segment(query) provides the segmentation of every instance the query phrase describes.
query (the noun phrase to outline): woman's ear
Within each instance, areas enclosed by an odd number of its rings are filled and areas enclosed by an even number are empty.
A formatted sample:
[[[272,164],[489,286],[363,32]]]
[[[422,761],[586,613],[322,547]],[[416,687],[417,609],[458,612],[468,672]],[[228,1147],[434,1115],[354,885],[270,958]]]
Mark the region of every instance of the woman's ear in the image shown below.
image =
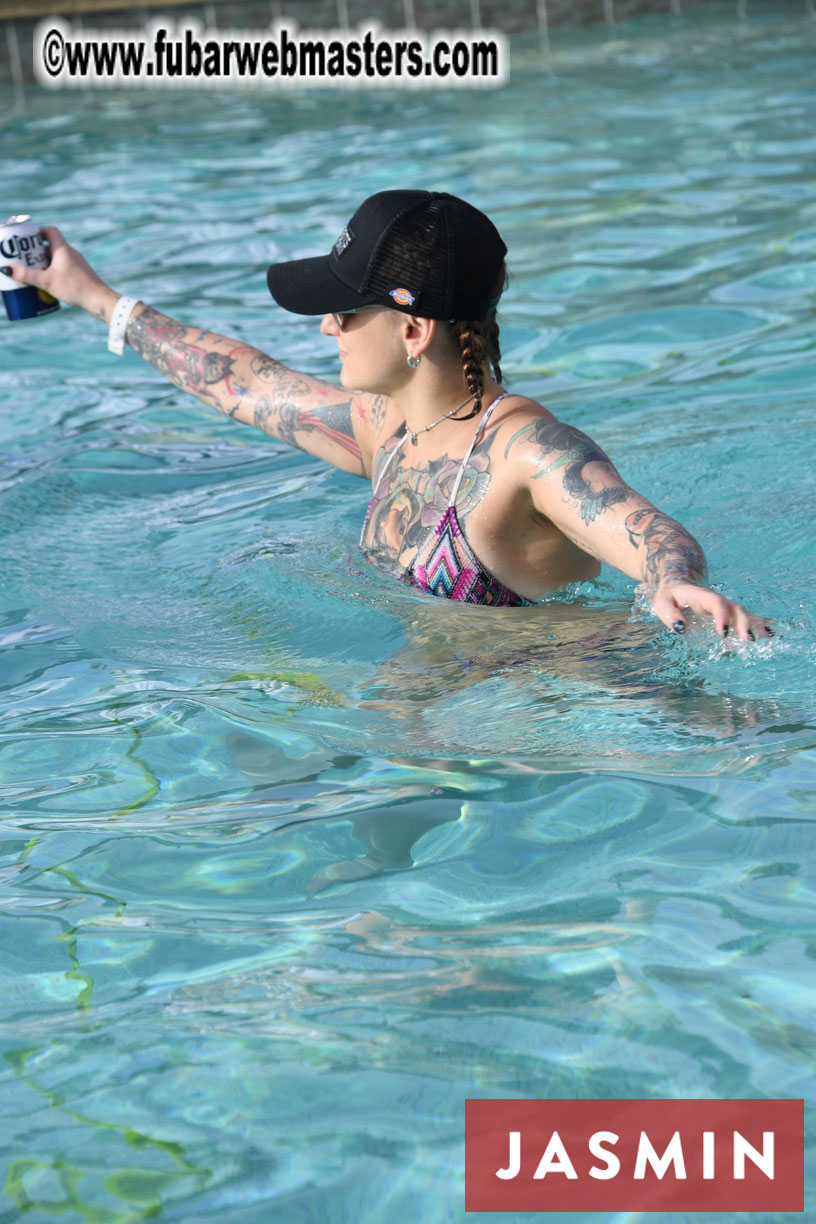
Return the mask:
[[[436,335],[438,321],[416,316],[404,315],[402,325],[404,340],[410,344],[412,353],[421,353],[427,350]]]

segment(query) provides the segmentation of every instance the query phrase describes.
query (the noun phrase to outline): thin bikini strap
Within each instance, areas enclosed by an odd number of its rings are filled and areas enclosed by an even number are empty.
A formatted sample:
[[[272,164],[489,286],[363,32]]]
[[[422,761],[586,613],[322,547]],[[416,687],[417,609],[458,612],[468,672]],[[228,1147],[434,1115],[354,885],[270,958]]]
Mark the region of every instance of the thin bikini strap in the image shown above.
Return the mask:
[[[482,435],[494,408],[506,397],[512,393],[505,391],[490,404],[481,421],[460,467],[452,489],[448,505],[448,509],[454,506],[458,494],[465,469],[474,449]]]
[[[372,497],[375,497],[377,493],[383,478],[390,467],[395,456],[401,448],[408,435],[407,424],[406,424],[404,433],[394,448],[390,453],[384,463],[373,490]]]

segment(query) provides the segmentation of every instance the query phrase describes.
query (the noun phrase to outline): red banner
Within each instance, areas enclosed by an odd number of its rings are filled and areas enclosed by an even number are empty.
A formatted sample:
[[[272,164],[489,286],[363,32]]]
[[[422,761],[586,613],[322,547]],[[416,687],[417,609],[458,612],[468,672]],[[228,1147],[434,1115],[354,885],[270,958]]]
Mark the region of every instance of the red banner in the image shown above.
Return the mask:
[[[697,1211],[792,1212],[804,1210],[804,1102],[800,1100],[711,1099],[609,1100],[507,1100],[475,1099],[466,1101],[466,1211]]]

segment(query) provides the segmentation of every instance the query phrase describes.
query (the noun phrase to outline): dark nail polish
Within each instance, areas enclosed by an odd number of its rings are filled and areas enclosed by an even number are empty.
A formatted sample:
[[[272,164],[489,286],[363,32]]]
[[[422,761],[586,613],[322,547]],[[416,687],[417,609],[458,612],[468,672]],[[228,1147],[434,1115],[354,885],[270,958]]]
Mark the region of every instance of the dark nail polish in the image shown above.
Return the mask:
[[[747,632],[749,637],[751,641],[755,641],[755,635],[752,629],[749,628]]]
[[[0,273],[5,275],[10,276],[12,272],[11,266],[4,266],[0,268]]]
[[[729,626],[725,625],[722,630],[722,634],[723,638],[727,638],[729,634]]]
[[[765,626],[764,628],[766,635],[771,637],[775,635],[773,631],[769,626]]]
[[[673,631],[677,633],[683,633],[685,629],[685,625],[683,621],[678,619],[673,625]]]

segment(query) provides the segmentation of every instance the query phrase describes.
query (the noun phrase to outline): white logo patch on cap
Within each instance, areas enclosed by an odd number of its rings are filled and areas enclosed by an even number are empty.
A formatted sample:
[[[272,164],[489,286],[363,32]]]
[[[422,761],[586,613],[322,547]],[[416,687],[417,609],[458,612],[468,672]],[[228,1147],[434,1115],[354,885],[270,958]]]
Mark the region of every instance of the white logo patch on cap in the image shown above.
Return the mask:
[[[333,249],[337,258],[341,257],[353,240],[354,236],[347,225],[343,230],[336,242]]]

